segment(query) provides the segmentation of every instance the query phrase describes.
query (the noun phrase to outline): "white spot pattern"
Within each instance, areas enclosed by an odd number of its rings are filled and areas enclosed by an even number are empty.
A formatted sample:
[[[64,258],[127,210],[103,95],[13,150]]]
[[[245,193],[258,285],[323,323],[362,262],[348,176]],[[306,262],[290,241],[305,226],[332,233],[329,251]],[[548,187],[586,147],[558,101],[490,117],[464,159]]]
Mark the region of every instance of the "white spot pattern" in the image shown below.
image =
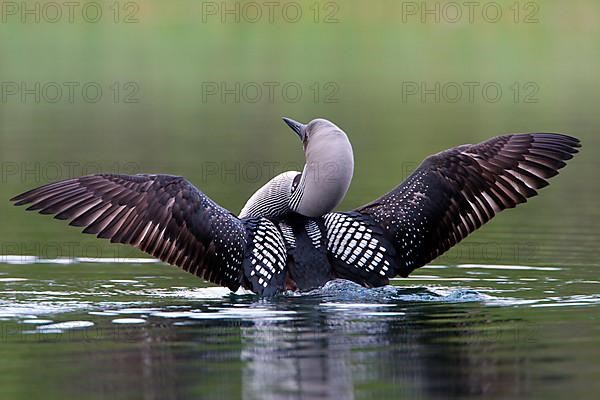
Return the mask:
[[[327,250],[340,260],[353,267],[369,272],[376,272],[385,277],[391,267],[390,263],[386,258],[384,254],[388,251],[375,236],[369,227],[359,220],[349,215],[337,213],[329,213],[324,216],[324,220],[327,234]]]
[[[308,235],[311,240],[312,243],[315,248],[320,248],[322,235],[318,225],[314,220],[309,220],[305,228]]]
[[[425,181],[422,173],[415,173],[404,183],[401,191],[392,192],[381,200],[381,206],[376,208],[371,215],[376,222],[391,234],[395,242],[402,250],[401,256],[406,267],[412,269],[419,255],[418,251],[422,248],[424,239],[428,232],[428,219],[424,212],[424,204],[427,199],[426,194],[429,190],[429,186]]]
[[[251,279],[257,279],[258,284],[265,288],[269,285],[271,278],[285,269],[287,251],[282,236],[277,228],[272,222],[262,217],[257,223],[251,245],[250,264],[251,269],[250,276]]]
[[[213,222],[213,233],[215,237],[215,258],[223,260],[225,268],[221,272],[227,280],[231,281],[239,279],[240,266],[243,261],[244,251],[243,251],[246,241],[244,236],[239,235],[237,228],[239,222],[230,218],[225,211],[219,210],[215,212],[216,216]]]
[[[288,245],[291,248],[295,248],[296,244],[295,235],[291,226],[284,222],[280,222],[279,225],[282,234],[285,241]]]

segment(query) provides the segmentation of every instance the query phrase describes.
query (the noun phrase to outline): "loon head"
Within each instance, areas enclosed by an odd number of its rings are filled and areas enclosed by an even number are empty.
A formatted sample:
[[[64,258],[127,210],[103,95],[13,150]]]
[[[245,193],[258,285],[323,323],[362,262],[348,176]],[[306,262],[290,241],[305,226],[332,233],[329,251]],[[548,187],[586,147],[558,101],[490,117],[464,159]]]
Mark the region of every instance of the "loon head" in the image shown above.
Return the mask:
[[[288,118],[283,118],[284,122],[299,136],[303,143],[306,161],[300,181],[293,191],[290,201],[290,209],[299,214],[309,217],[319,217],[331,211],[341,202],[348,190],[352,179],[354,167],[353,150],[346,133],[340,128],[328,120],[322,119],[314,119],[307,124],[303,124]]]

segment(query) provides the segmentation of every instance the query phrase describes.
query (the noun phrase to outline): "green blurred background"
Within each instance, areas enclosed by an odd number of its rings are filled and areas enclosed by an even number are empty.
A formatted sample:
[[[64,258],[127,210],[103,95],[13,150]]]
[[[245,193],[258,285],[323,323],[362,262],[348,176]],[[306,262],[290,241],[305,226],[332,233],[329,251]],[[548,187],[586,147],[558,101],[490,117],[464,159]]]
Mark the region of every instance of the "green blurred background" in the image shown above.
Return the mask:
[[[359,326],[347,341],[354,367],[368,376],[356,398],[389,397],[415,385],[414,375],[402,378],[403,369],[434,373],[425,382],[439,398],[478,387],[500,399],[515,394],[561,398],[570,394],[581,399],[597,391],[598,339],[597,307],[582,308],[567,298],[596,300],[600,231],[598,201],[600,73],[600,2],[593,0],[518,2],[514,0],[478,1],[471,17],[466,2],[459,2],[460,18],[450,2],[355,1],[276,1],[271,19],[265,2],[226,1],[233,14],[223,14],[224,2],[139,0],[134,2],[106,0],[76,2],[72,22],[63,1],[59,20],[50,2],[0,1],[0,255],[34,255],[42,258],[139,256],[134,250],[104,243],[75,229],[11,206],[7,199],[25,190],[58,179],[95,172],[157,172],[184,175],[218,203],[237,213],[249,196],[276,173],[303,165],[302,145],[280,119],[283,115],[302,121],[324,116],[347,131],[355,150],[356,168],[352,186],[340,209],[345,210],[364,204],[399,183],[426,155],[460,144],[478,142],[503,133],[544,131],[569,133],[582,139],[583,151],[537,199],[502,215],[433,263],[565,266],[562,270],[500,269],[489,273],[454,268],[416,271],[413,281],[395,281],[399,285],[427,285],[427,273],[436,275],[429,285],[453,285],[500,296],[547,300],[558,308],[488,307],[477,302],[448,311],[439,325],[427,320],[445,307],[414,305],[417,323],[397,319],[409,334],[430,330],[449,333],[454,341],[436,337],[417,348],[433,360],[423,368],[409,345],[405,353],[389,353],[388,335]],[[148,325],[149,338],[122,349],[104,342],[86,347],[76,342],[47,345],[25,341],[1,345],[3,393],[15,398],[65,398],[65,392],[100,398],[137,398],[170,398],[163,393],[193,393],[209,398],[246,396],[248,382],[258,382],[259,395],[267,387],[251,375],[242,386],[245,365],[234,350],[247,347],[236,338],[225,359],[220,346],[201,344],[207,333],[200,327],[190,340],[180,326],[170,334],[152,334],[156,327]],[[136,290],[96,290],[108,279],[160,274],[159,287],[203,286],[202,281],[168,266],[123,264],[9,265],[3,260],[0,273],[30,280],[3,284],[2,304],[38,307],[46,302],[67,303],[78,296],[94,307],[101,301],[141,301]],[[508,335],[489,347],[463,343],[462,330],[469,322],[471,309],[482,330],[494,323],[524,319],[540,325],[538,345],[512,342]],[[368,339],[381,340],[382,353],[372,353],[376,362],[366,364],[354,345],[365,332]],[[268,353],[259,343],[257,364],[275,373],[286,359],[278,352]],[[340,338],[337,325],[314,338],[320,350],[323,336]],[[338,353],[338,341],[330,353],[315,352],[315,365]],[[304,341],[300,338],[272,346],[285,349]],[[92,319],[86,313],[52,318]],[[334,367],[331,374],[348,378],[348,371]],[[155,355],[144,344],[164,344]],[[435,92],[422,96],[422,85]],[[470,100],[467,84],[476,87]],[[451,358],[458,351],[471,356]],[[222,85],[234,92],[223,95]],[[178,302],[197,304],[185,297]],[[96,20],[97,4],[103,14]],[[503,14],[493,23],[498,8]],[[52,295],[58,288],[67,294]]]
[[[463,2],[402,2],[398,1],[276,2],[271,16],[264,2],[143,1],[135,2],[97,2],[103,14],[96,19],[97,8],[78,2],[71,17],[63,4],[61,17],[55,23],[56,10],[43,2],[26,6],[35,11],[26,14],[23,3],[4,1],[0,37],[0,81],[3,89],[0,107],[0,158],[2,165],[0,241],[23,253],[45,256],[29,242],[44,243],[50,240],[89,242],[94,238],[82,238],[77,231],[10,207],[7,199],[18,192],[55,179],[96,172],[158,172],[184,175],[225,208],[237,212],[253,191],[276,173],[304,163],[300,143],[279,118],[286,115],[304,122],[320,116],[333,120],[347,131],[355,149],[356,171],[352,187],[340,209],[359,207],[400,182],[426,155],[453,146],[511,132],[548,131],[568,133],[583,139],[584,152],[533,205],[513,211],[493,222],[476,240],[536,241],[542,261],[577,263],[581,255],[564,252],[561,244],[586,242],[591,252],[597,233],[598,160],[594,154],[598,141],[600,3],[593,1],[496,2],[492,8],[484,1],[470,10]],[[438,91],[422,98],[421,85]],[[97,86],[103,91],[96,103],[83,97],[94,98]],[[466,82],[476,85],[470,100]],[[238,94],[223,94],[223,85]],[[55,102],[57,86],[62,88],[61,97]],[[416,87],[420,91],[412,96],[406,91]],[[73,99],[69,99],[68,84],[73,86]],[[506,253],[497,262],[510,262]],[[498,7],[503,15],[493,22]],[[275,87],[270,100],[268,85]],[[456,86],[463,89],[457,99]],[[263,91],[257,100],[257,86]]]

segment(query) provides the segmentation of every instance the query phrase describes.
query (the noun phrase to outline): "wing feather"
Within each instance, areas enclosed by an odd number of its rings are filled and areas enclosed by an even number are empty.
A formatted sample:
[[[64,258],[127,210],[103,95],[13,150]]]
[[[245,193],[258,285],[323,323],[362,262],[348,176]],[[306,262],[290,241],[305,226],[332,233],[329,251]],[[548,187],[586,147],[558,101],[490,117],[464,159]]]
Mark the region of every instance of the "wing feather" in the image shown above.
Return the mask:
[[[17,205],[29,205],[28,210],[35,210],[42,214],[56,214],[55,218],[70,221],[70,225],[84,227],[83,232],[97,235],[114,243],[130,244],[166,262],[180,267],[212,282],[236,290],[241,284],[243,256],[246,246],[246,230],[239,219],[215,203],[186,180],[180,177],[165,175],[135,175],[97,174],[53,183],[27,191],[11,199]]]
[[[407,180],[384,196],[356,210],[361,214],[369,217],[383,228],[394,244],[399,275],[406,276],[413,270],[436,258],[506,208],[512,208],[537,194],[538,190],[548,185],[547,179],[555,176],[577,152],[580,145],[579,139],[561,134],[534,133],[499,136],[475,145],[463,145],[428,157]]]

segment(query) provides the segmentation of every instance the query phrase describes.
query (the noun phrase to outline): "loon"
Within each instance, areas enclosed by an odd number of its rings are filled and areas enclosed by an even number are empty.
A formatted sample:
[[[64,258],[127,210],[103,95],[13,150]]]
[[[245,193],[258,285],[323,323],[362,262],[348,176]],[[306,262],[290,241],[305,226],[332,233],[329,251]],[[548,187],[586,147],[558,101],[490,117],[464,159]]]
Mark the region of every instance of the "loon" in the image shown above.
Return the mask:
[[[333,211],[348,191],[354,166],[352,150],[346,135],[339,127],[324,119],[316,119],[305,125],[289,119],[283,119],[302,140],[307,162],[302,172],[290,171],[274,178],[255,193],[237,216],[221,207],[184,178],[179,176],[140,174],[135,175],[97,174],[51,183],[20,194],[11,199],[17,206],[29,204],[28,210],[37,210],[42,214],[54,214],[56,219],[70,220],[70,225],[85,227],[83,231],[117,243],[127,244],[213,283],[235,291],[242,287],[263,296],[271,296],[287,290],[307,290],[323,286],[327,281],[339,278],[350,280],[366,287],[384,286],[395,276],[407,277],[414,270],[435,259],[505,209],[512,208],[537,194],[578,150],[581,141],[571,136],[552,133],[507,134],[476,144],[461,145],[427,157],[404,182],[372,202],[348,212]],[[334,179],[325,179],[322,173],[309,176],[310,171],[326,173],[329,162],[337,168]]]
[[[287,171],[275,177],[254,193],[246,203],[239,214],[239,218],[257,217],[276,218],[294,212],[307,217],[319,217],[332,210],[341,202],[348,190],[353,177],[354,165],[353,149],[346,133],[330,121],[323,119],[316,119],[305,125],[288,118],[283,118],[284,122],[297,134],[303,143],[306,161],[302,172],[294,171]]]

